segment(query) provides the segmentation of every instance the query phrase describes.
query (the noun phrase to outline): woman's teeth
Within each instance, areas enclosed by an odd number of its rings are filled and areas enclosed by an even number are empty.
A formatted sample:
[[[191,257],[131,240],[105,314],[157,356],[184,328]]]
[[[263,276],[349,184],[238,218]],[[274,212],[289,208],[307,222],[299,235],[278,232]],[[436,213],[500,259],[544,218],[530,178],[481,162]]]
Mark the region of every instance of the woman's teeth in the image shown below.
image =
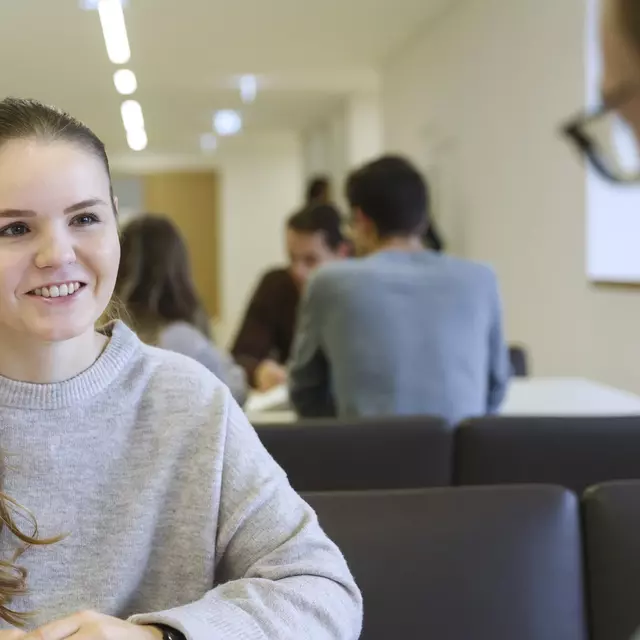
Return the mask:
[[[35,289],[32,293],[37,296],[48,298],[64,297],[72,294],[79,290],[81,286],[77,281],[56,286],[46,287]]]

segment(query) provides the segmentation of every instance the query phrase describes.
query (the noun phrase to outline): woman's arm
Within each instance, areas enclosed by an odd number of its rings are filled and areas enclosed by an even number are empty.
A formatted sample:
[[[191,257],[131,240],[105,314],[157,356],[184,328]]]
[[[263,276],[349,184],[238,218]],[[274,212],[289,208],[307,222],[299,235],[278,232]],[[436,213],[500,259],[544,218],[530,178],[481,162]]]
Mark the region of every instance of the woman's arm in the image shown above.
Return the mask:
[[[161,622],[179,630],[190,640],[302,640],[356,640],[360,634],[362,619],[362,602],[360,593],[340,552],[321,530],[314,512],[291,488],[284,473],[262,446],[255,432],[235,403],[229,400],[224,461],[220,479],[221,487],[218,531],[216,545],[217,579],[223,582],[198,601],[163,613],[133,617],[135,623]]]

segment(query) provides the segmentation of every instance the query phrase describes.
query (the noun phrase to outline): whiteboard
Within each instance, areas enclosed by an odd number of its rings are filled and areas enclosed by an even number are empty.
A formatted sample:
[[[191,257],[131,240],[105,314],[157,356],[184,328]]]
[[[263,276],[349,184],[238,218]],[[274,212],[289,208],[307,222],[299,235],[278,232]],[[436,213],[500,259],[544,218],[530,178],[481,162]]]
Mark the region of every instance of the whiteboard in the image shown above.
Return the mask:
[[[618,185],[607,182],[589,167],[586,176],[586,232],[587,236],[586,265],[587,276],[591,281],[607,283],[640,283],[640,186]],[[600,85],[602,65],[599,47],[599,22],[600,12],[598,0],[588,0],[585,49],[586,53],[586,84],[587,92],[586,101],[588,108],[592,108],[600,102]]]

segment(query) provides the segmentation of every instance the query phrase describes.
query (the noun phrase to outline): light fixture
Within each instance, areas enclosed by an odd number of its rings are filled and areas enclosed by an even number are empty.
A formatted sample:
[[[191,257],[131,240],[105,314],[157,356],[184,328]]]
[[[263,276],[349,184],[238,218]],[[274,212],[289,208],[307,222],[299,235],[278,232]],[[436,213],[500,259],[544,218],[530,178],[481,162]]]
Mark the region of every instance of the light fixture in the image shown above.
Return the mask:
[[[213,119],[213,126],[218,135],[223,136],[231,136],[237,134],[242,128],[242,118],[238,112],[231,110],[221,110],[216,112]]]
[[[86,11],[93,11],[98,9],[98,6],[101,0],[79,0],[79,4],[80,8]],[[121,5],[125,8],[129,6],[129,0],[120,0]]]
[[[139,129],[137,130],[133,130],[127,131],[127,142],[130,148],[134,151],[141,151],[145,149],[148,143],[147,135],[144,129]]]
[[[114,74],[114,83],[117,91],[123,95],[131,95],[137,90],[137,80],[134,72],[128,69],[119,69]]]
[[[136,100],[125,100],[121,106],[121,113],[124,126],[126,131],[131,131],[144,130],[145,128],[144,119],[141,106]]]
[[[98,10],[106,46],[109,59],[115,64],[124,64],[128,62],[131,55],[122,5],[121,0],[99,0],[98,5]]]
[[[211,133],[205,133],[200,136],[200,147],[203,152],[214,152],[217,148],[217,139],[215,135]]]
[[[239,84],[241,98],[244,103],[250,103],[255,101],[257,94],[258,85],[256,76],[248,74],[240,77]]]

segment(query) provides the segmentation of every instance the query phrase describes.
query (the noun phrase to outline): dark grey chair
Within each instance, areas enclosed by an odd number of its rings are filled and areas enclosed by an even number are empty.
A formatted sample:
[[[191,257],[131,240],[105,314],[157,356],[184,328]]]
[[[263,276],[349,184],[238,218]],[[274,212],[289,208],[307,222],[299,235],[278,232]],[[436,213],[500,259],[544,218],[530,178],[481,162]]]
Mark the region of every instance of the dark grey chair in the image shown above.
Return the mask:
[[[602,482],[621,479],[640,479],[640,417],[543,418],[529,417],[489,417],[465,422],[456,432],[454,482],[459,485],[479,485],[513,483],[537,483],[561,485],[581,494],[587,487]]]
[[[298,492],[385,489],[401,489],[450,485],[452,477],[453,443],[453,430],[442,419],[417,416],[412,418],[363,419],[350,421],[326,420],[305,421],[281,425],[256,425],[256,430],[263,444],[287,474],[292,485]]]
[[[577,499],[570,492],[554,487],[536,486],[532,487],[457,488],[391,492],[331,493],[304,496],[317,511],[322,527],[341,548],[363,593],[365,606],[363,640],[428,640],[586,640],[580,525]]]
[[[584,500],[584,514],[587,560],[587,573],[589,586],[592,640],[630,640],[633,634],[640,626],[640,481],[609,483],[587,490]]]
[[[529,375],[528,354],[525,347],[517,345],[511,345],[509,349],[509,355],[513,376],[518,377],[526,377]]]

